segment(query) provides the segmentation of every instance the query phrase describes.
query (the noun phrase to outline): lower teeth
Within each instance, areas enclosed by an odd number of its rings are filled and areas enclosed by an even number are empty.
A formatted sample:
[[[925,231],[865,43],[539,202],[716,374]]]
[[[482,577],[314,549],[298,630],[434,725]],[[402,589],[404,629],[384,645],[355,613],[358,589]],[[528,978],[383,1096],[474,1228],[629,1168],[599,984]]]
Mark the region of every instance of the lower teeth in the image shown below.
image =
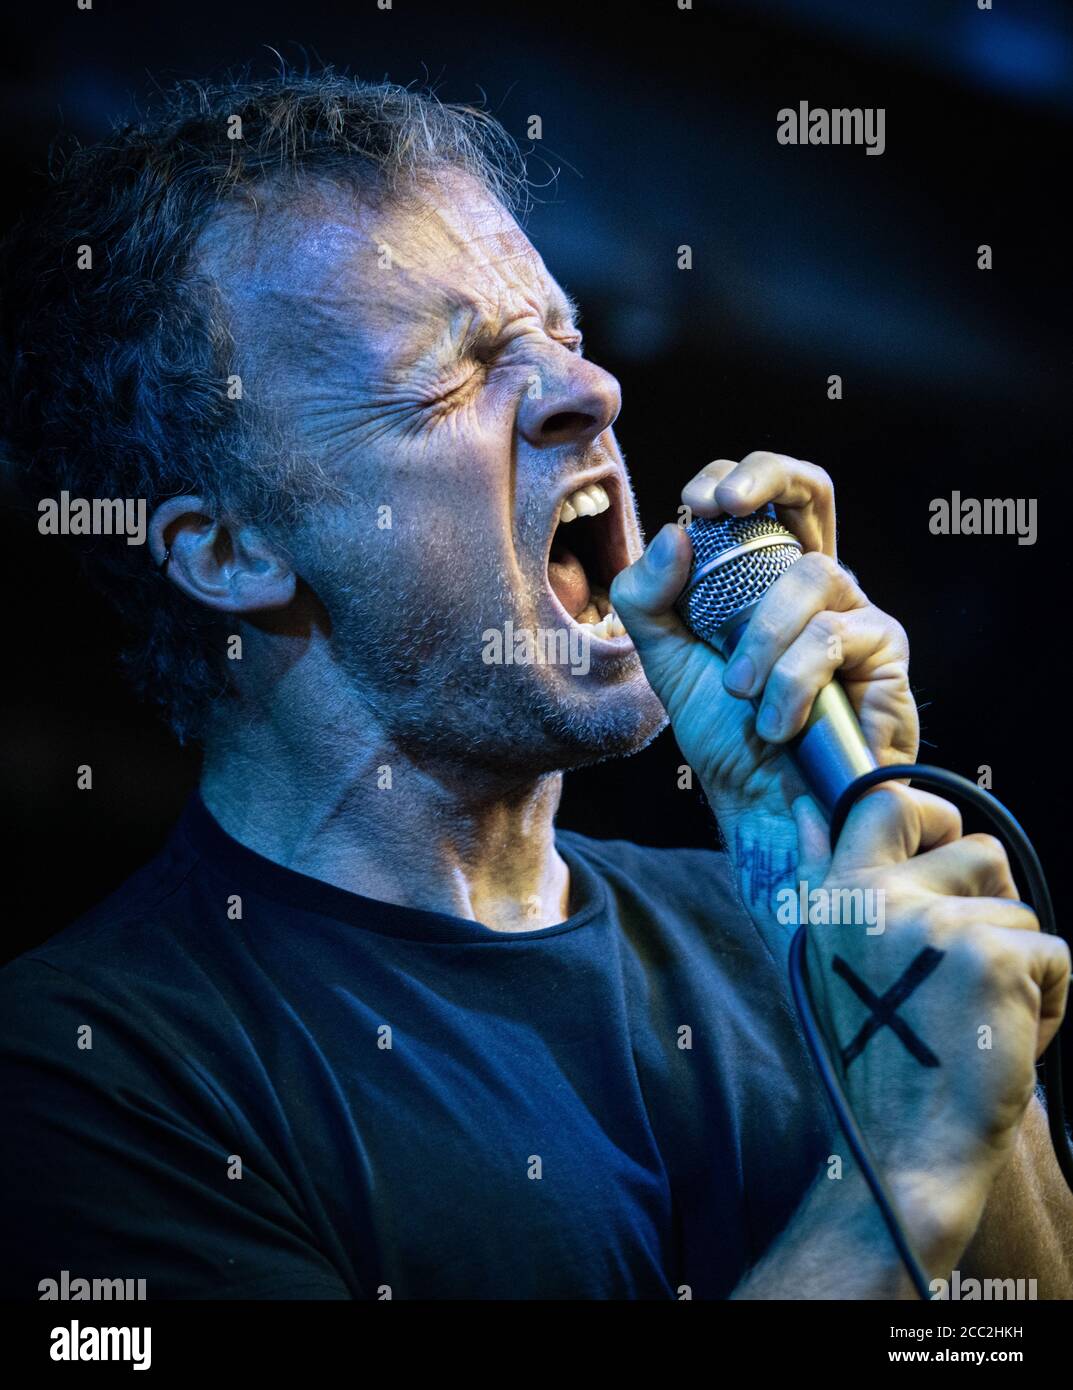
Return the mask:
[[[592,595],[588,604],[576,617],[575,621],[580,625],[588,628],[593,636],[600,638],[613,638],[625,636],[626,630],[611,605],[608,595],[603,590]]]

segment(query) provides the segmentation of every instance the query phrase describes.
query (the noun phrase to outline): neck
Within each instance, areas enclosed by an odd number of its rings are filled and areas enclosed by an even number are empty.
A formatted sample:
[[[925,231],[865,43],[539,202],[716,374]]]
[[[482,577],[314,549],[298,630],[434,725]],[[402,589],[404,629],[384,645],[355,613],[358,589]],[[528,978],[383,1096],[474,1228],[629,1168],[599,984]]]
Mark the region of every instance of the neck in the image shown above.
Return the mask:
[[[214,730],[207,741],[201,793],[210,812],[234,839],[276,863],[350,891],[403,906],[449,914],[509,933],[558,924],[569,915],[569,873],[554,844],[554,819],[561,792],[562,774],[549,773],[507,786],[468,767],[421,763],[381,733],[366,729],[348,734],[255,720]]]

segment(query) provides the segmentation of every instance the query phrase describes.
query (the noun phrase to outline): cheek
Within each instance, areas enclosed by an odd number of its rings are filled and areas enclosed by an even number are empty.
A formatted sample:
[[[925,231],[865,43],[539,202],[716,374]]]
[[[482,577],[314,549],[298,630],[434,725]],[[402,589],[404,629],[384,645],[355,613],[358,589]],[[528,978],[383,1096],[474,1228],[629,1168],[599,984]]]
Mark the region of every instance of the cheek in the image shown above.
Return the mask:
[[[448,645],[454,645],[446,634],[474,626],[485,612],[503,608],[503,576],[506,571],[503,531],[452,489],[451,509],[410,499],[399,503],[381,517],[383,525],[371,527],[354,522],[336,523],[319,542],[306,548],[300,572],[317,594],[334,624],[352,630],[356,622],[368,626],[370,631],[404,619],[408,625],[441,630]]]
[[[440,611],[449,625],[451,610],[473,611],[499,590],[496,608],[502,608],[502,591],[513,587],[515,481],[512,466],[513,417],[498,405],[493,392],[482,392],[482,397],[424,422],[420,427],[381,441],[348,464],[352,494],[345,504],[318,509],[303,525],[293,547],[298,572],[319,595],[331,614],[341,600],[350,614],[366,604],[423,602],[431,616]]]
[[[419,487],[432,492],[442,506],[446,501],[440,485],[446,481],[459,488],[457,503],[483,501],[487,504],[507,497],[510,481],[514,426],[512,414],[497,407],[486,389],[473,399],[451,408],[445,407],[433,417],[417,439],[417,449],[407,459],[407,471]]]

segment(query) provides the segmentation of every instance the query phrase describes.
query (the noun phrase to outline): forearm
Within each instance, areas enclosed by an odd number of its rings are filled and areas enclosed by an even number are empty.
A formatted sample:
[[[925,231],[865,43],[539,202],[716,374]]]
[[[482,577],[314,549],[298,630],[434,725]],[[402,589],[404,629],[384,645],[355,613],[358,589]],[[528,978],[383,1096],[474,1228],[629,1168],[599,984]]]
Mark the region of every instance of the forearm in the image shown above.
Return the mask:
[[[996,1179],[976,1233],[962,1258],[963,1275],[979,1279],[1035,1280],[1034,1296],[1040,1299],[1073,1299],[1073,1199],[1055,1159],[1044,1111],[1038,1100],[1033,1100],[1022,1124],[1012,1157]]]
[[[1043,1299],[1073,1299],[1073,1199],[1054,1157],[1045,1111],[1035,1099],[1026,1113],[1005,1166],[969,1180],[948,1178],[929,1192],[926,1208],[945,1213],[951,1229],[964,1232],[962,1243],[928,1265],[929,1278],[947,1278],[956,1266],[963,1278],[1035,1281],[1034,1296]],[[823,1186],[837,1191],[842,1183],[824,1183],[802,1206],[797,1218],[766,1258],[738,1290],[735,1297],[913,1297],[908,1286],[892,1287],[890,1273],[855,1254],[836,1254],[840,1246],[868,1245],[870,1229],[877,1249],[894,1254],[889,1235],[865,1190],[865,1209],[844,1223],[841,1213],[849,1215],[847,1202],[829,1202]],[[744,904],[777,959],[797,924],[782,927],[770,905],[770,893],[798,849],[792,842],[793,828],[780,818],[749,819],[730,815],[720,819]],[[816,1242],[817,1263],[830,1269],[832,1259],[855,1260],[857,1289],[830,1289],[831,1279],[796,1247]],[[828,1292],[794,1293],[793,1285],[802,1280]],[[785,1285],[784,1292],[763,1291]],[[800,877],[812,876],[794,866]]]
[[[733,1292],[732,1298],[764,1300],[913,1300],[917,1295],[868,1188],[857,1172],[846,1172],[840,1180],[819,1177],[785,1230]],[[893,1195],[900,1219],[929,1278],[946,1276],[965,1246],[975,1225],[968,1205],[959,1202],[956,1216],[940,1201],[913,1198],[895,1186]]]
[[[893,1184],[894,1206],[929,1279],[948,1279],[955,1266],[966,1278],[1034,1281],[1032,1296],[1041,1299],[1073,1299],[1073,1200],[1055,1160],[1042,1107],[1034,1101],[1023,1123],[1015,1150],[984,1198],[967,1193],[967,1183],[913,1196],[904,1184]],[[848,1173],[839,1181],[819,1177],[783,1233],[733,1292],[734,1299],[794,1300],[799,1299],[911,1300],[917,1297],[868,1188],[857,1173]]]

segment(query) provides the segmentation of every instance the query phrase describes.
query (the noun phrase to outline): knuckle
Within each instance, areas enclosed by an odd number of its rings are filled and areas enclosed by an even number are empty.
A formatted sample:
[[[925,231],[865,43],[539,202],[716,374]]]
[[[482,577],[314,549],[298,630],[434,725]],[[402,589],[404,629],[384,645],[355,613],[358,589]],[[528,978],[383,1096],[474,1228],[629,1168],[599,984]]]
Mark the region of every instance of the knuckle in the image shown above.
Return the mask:
[[[833,558],[820,550],[806,552],[788,572],[798,571],[815,590],[824,595],[843,592],[848,583],[845,573]]]
[[[964,935],[959,942],[959,953],[965,962],[967,978],[986,983],[996,994],[1006,995],[1024,976],[1024,961],[993,930],[981,929],[977,925],[975,930]]]
[[[908,847],[917,839],[916,828],[919,823],[919,813],[916,801],[910,789],[897,782],[885,782],[865,791],[849,815],[860,818],[859,823],[870,842],[878,844],[893,837]]]
[[[963,831],[963,817],[959,808],[953,804],[944,800],[942,804],[941,809],[946,819],[949,832],[955,840],[961,838]]]
[[[747,637],[750,644],[755,649],[766,651],[779,645],[781,638],[781,626],[777,614],[760,609],[754,616],[749,625]]]
[[[867,795],[885,798],[880,804],[892,815],[900,819],[917,814],[917,800],[911,788],[902,783],[893,781],[880,784]]]
[[[929,901],[923,911],[922,916],[931,936],[936,940],[946,941],[964,927],[966,918],[966,899],[944,895],[937,895]]]
[[[1048,936],[1042,939],[1047,941],[1056,958],[1060,963],[1067,981],[1073,972],[1073,953],[1068,943],[1062,937]]]
[[[843,642],[846,636],[846,622],[841,614],[827,609],[813,617],[807,625],[809,636],[825,649],[834,641]]]
[[[1068,980],[1073,962],[1069,944],[1060,937],[1040,932],[1032,941],[1030,950],[1036,958],[1060,970]]]
[[[832,478],[821,466],[808,462],[802,461],[802,466],[807,473],[814,489],[817,494],[825,499],[830,499],[834,493],[834,484]]]
[[[1030,981],[1026,959],[1011,950],[996,946],[985,956],[986,978],[995,993],[1006,998],[1016,995],[1026,987]]]
[[[794,568],[803,569],[807,573],[812,573],[826,581],[836,578],[841,578],[844,573],[836,560],[822,551],[810,551],[799,560]]]
[[[952,834],[954,839],[958,840],[962,839],[962,816],[958,807],[952,802],[937,793],[921,790],[911,790],[917,805],[921,809],[922,819],[926,810],[930,811],[932,819],[945,829],[947,835]]]
[[[845,602],[849,606],[858,607],[871,606],[863,590],[852,573],[837,560],[831,559],[833,570],[831,580],[831,586],[834,594]]]
[[[966,842],[971,844],[982,867],[996,874],[1009,874],[1010,868],[1006,849],[1000,840],[994,835],[984,832],[977,832],[965,837]]]
[[[803,675],[789,656],[783,656],[772,666],[765,688],[766,695],[778,705],[783,706],[792,703],[794,698],[803,685]]]
[[[889,615],[885,615],[889,630],[891,644],[902,659],[907,658],[909,653],[909,640],[907,631],[901,622]]]

